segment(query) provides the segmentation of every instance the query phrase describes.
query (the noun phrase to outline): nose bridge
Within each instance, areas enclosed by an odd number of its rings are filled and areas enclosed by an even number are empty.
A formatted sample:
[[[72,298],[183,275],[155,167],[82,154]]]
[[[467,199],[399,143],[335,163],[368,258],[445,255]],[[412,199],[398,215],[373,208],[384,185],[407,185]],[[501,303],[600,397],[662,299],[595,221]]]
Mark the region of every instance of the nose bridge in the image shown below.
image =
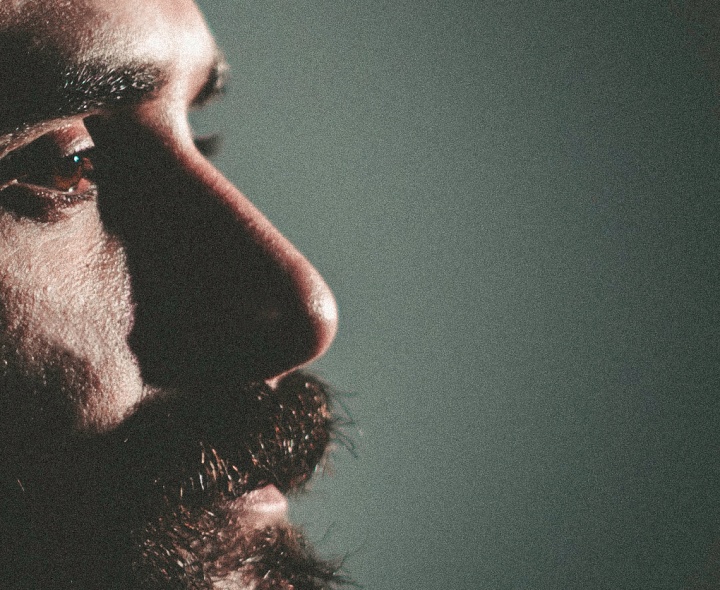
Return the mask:
[[[260,316],[281,318],[289,314],[297,313],[308,322],[310,329],[306,346],[312,344],[307,353],[314,358],[324,352],[335,334],[337,321],[337,311],[335,301],[331,291],[320,274],[297,249],[244,195],[203,157],[183,162],[187,172],[201,188],[200,193],[205,192],[226,211],[241,237],[235,255],[241,256],[245,253],[256,256],[256,260],[246,260],[240,267],[256,268],[261,272],[256,285],[248,285],[246,280],[241,281],[251,292],[256,290],[259,296],[257,300]],[[280,292],[274,292],[272,286],[278,287]],[[237,233],[230,230],[231,237]]]
[[[203,384],[214,382],[234,382],[272,378],[309,362],[325,351],[335,335],[337,316],[333,295],[313,265],[226,179],[195,150],[176,151],[163,148],[161,156],[153,155],[150,185],[130,189],[124,205],[113,204],[112,224],[124,243],[135,303],[135,322],[129,341],[139,360],[147,382],[158,385]]]

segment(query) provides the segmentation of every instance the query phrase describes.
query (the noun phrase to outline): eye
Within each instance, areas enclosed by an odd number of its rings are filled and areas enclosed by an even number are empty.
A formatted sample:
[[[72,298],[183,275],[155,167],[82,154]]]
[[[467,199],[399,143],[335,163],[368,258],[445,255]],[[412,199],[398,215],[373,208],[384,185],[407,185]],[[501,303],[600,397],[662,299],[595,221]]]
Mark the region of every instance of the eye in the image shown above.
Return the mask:
[[[73,142],[60,142],[61,138],[50,135],[39,138],[33,142],[6,155],[0,162],[0,210],[11,214],[18,218],[25,218],[41,222],[54,222],[63,219],[69,209],[80,203],[94,201],[97,196],[97,186],[94,180],[92,158],[95,151],[90,137]]]
[[[88,152],[85,152],[65,157],[56,161],[51,172],[51,176],[44,185],[65,192],[77,192],[82,190],[83,180],[87,183],[92,182],[92,175],[94,168]]]
[[[31,185],[64,193],[81,193],[90,189],[93,184],[93,173],[94,169],[91,158],[91,150],[85,150],[69,155],[61,155],[56,145],[50,140],[40,138],[31,144],[7,155],[0,163],[0,187],[5,187],[16,184]]]
[[[221,135],[216,133],[209,135],[199,136],[194,139],[195,146],[201,154],[207,158],[211,158],[217,155],[220,151],[223,139]]]

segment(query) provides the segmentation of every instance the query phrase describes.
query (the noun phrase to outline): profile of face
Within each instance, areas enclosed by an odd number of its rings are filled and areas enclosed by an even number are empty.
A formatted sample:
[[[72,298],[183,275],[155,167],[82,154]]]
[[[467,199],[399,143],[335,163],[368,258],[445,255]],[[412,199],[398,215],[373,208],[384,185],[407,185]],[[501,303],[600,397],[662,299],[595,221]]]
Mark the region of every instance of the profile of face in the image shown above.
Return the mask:
[[[4,0],[0,5],[0,470],[0,587],[7,589],[198,589],[333,588],[346,582],[335,564],[319,559],[287,521],[285,495],[301,488],[321,461],[333,439],[334,421],[326,384],[299,370],[327,349],[337,328],[334,297],[315,269],[207,160],[208,140],[194,137],[187,115],[221,93],[228,68],[192,0]]]

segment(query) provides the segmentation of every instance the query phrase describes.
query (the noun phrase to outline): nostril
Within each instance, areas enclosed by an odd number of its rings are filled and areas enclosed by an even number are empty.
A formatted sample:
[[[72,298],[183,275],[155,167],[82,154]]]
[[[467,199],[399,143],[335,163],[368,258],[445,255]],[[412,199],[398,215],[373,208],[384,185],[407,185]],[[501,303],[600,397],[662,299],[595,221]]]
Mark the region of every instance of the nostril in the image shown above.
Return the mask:
[[[162,287],[156,280],[151,291],[136,288],[136,320],[130,343],[137,356],[147,383],[158,386],[217,385],[274,378],[312,362],[328,349],[336,333],[338,320],[337,307],[332,293],[319,274],[304,258],[293,256],[292,265],[284,267],[284,280],[258,280],[256,273],[251,273],[256,280],[240,281],[234,272],[231,276],[214,273],[213,289],[210,281],[189,277],[181,283],[173,283],[176,288]],[[273,274],[268,267],[267,275]]]

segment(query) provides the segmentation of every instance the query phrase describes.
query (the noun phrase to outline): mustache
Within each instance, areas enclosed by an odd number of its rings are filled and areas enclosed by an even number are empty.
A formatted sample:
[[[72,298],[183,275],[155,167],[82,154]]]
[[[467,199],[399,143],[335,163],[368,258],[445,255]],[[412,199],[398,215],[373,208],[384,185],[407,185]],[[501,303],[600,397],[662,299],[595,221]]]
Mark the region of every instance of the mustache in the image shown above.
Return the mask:
[[[299,530],[286,525],[260,530],[245,530],[227,501],[271,483],[284,493],[300,492],[318,466],[326,462],[328,451],[336,440],[353,450],[340,428],[350,420],[335,416],[332,390],[323,380],[299,370],[282,378],[274,388],[263,382],[249,384],[232,391],[166,391],[146,398],[120,426],[108,433],[79,437],[39,456],[25,456],[23,477],[6,482],[0,503],[0,521],[15,543],[0,552],[1,569],[39,580],[47,577],[63,588],[59,580],[88,578],[92,587],[96,577],[128,581],[124,587],[209,589],[208,576],[219,578],[238,571],[244,580],[254,580],[257,590],[281,587],[314,590],[353,584],[342,572],[342,562],[322,560],[312,551]],[[96,544],[100,538],[106,549],[100,565]],[[177,555],[192,556],[191,566],[178,562]],[[72,554],[94,556],[92,560],[76,560]],[[36,555],[46,555],[46,565],[38,564]]]
[[[274,388],[261,381],[236,391],[230,399],[217,393],[200,396],[191,394],[171,395],[142,407],[112,436],[112,446],[122,445],[122,464],[116,467],[134,503],[121,511],[140,518],[131,537],[131,552],[141,549],[132,559],[136,576],[143,581],[142,588],[210,590],[213,586],[208,580],[231,578],[249,583],[254,589],[293,588],[297,590],[329,590],[355,584],[343,571],[343,561],[320,559],[299,530],[287,524],[248,530],[226,500],[239,497],[247,492],[272,484],[284,493],[300,491],[316,469],[325,460],[331,443],[339,438],[340,419],[334,414],[331,389],[324,381],[302,371],[286,376]],[[144,510],[138,510],[138,498],[144,498]]]
[[[273,387],[263,382],[249,384],[232,391],[202,391],[165,392],[142,403],[115,431],[96,440],[82,441],[87,452],[77,453],[96,465],[88,465],[90,473],[102,471],[102,479],[119,482],[135,503],[140,496],[149,504],[159,501],[175,504],[179,501],[188,506],[202,503],[208,495],[219,494],[232,498],[270,484],[287,494],[301,490],[319,465],[325,461],[331,441],[343,438],[338,435],[340,420],[334,414],[332,393],[328,384],[313,375],[298,371],[286,376]]]
[[[284,376],[273,388],[264,382],[246,384],[233,390],[177,391],[152,392],[113,432],[92,435],[77,435],[50,448],[29,450],[23,455],[4,457],[3,496],[56,502],[60,498],[84,497],[88,500],[119,506],[125,502],[140,519],[179,502],[187,506],[200,505],[210,496],[219,495],[234,498],[255,489],[272,484],[285,494],[301,491],[318,466],[326,462],[329,449],[335,441],[352,450],[352,445],[340,429],[351,420],[336,415],[332,388],[321,379],[302,370]]]

